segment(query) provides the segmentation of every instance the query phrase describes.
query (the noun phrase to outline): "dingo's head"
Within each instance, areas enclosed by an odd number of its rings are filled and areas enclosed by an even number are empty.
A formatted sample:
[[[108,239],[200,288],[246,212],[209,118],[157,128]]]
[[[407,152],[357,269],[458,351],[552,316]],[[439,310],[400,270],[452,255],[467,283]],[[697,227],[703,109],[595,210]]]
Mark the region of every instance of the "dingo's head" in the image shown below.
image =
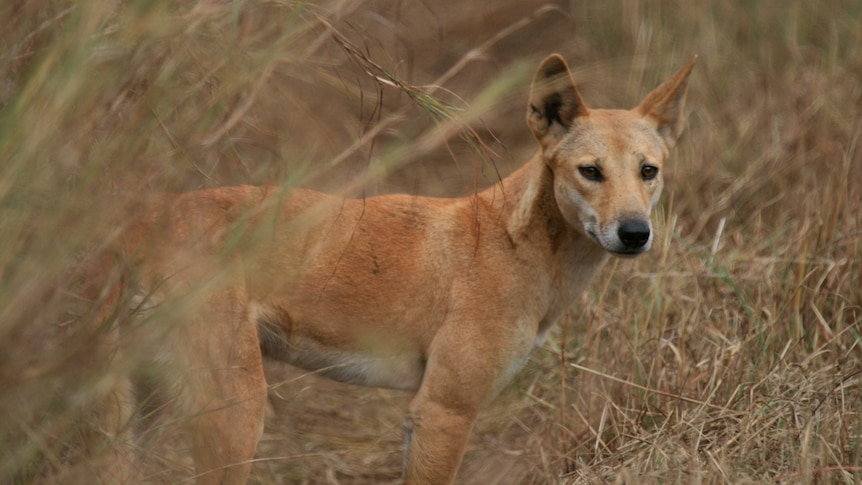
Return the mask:
[[[543,159],[553,173],[555,198],[562,215],[571,226],[583,232],[611,253],[618,255],[637,255],[649,249],[653,239],[649,214],[659,197],[662,187],[662,164],[681,133],[684,125],[684,104],[689,75],[696,60],[696,55],[684,67],[651,93],[633,110],[610,110],[588,109],[573,82],[567,65],[559,55],[551,55],[542,62],[534,78],[528,110],[528,123],[541,146]]]

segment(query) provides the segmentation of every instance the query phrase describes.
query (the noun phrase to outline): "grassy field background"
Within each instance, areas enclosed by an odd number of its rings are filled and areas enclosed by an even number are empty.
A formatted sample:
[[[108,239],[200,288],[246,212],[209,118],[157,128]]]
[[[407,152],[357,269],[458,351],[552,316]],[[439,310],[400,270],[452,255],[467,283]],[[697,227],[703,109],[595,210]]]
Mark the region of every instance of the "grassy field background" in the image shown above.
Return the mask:
[[[567,57],[586,103],[598,107],[630,107],[695,53],[701,56],[689,87],[689,126],[666,166],[666,190],[655,218],[660,236],[651,253],[636,260],[612,261],[522,373],[482,415],[459,473],[459,483],[857,483],[862,481],[862,291],[860,287],[862,173],[862,4],[856,0],[537,2],[276,1],[102,2],[8,0],[0,7],[0,291],[0,483],[90,483],[65,465],[74,461],[80,406],[116,373],[93,364],[91,342],[64,325],[65,303],[45,293],[76,259],[104,244],[104,233],[94,229],[127,214],[134,201],[150,193],[245,183],[306,186],[351,196],[403,192],[442,196],[464,195],[493,183],[527,160],[537,146],[525,124],[528,84],[539,59],[555,51]],[[397,483],[400,477],[403,415],[409,394],[339,385],[270,362],[271,411],[251,483]],[[172,482],[189,469],[188,460],[155,438],[147,449],[151,482]]]

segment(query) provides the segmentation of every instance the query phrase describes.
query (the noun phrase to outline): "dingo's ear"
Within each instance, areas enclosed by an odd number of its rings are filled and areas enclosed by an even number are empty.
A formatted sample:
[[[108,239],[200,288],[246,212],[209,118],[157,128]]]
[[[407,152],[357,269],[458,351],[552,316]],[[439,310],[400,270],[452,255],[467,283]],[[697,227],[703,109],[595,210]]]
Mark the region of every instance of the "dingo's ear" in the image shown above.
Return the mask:
[[[647,96],[636,109],[640,114],[653,118],[657,123],[658,132],[669,148],[673,147],[683,130],[685,123],[684,107],[687,90],[689,75],[697,60],[696,54],[685,66],[669,78]]]
[[[557,143],[568,130],[574,119],[580,116],[587,116],[589,112],[574,84],[568,66],[562,57],[556,53],[545,59],[540,65],[533,80],[528,110],[528,123],[538,141],[546,149]]]

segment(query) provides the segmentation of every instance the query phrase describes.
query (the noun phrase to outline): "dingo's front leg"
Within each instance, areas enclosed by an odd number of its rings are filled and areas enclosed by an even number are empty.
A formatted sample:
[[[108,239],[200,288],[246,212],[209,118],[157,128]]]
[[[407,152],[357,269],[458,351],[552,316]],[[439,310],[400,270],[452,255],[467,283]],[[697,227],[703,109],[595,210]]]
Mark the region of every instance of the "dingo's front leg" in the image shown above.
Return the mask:
[[[429,484],[448,484],[453,482],[476,417],[476,410],[454,408],[443,402],[436,401],[428,396],[417,395],[410,407],[409,415],[405,422],[407,435],[405,453],[405,485]]]
[[[480,409],[520,366],[531,349],[535,335],[530,326],[507,326],[499,322],[514,321],[501,318],[488,326],[475,321],[471,324],[453,324],[436,337],[430,351],[421,387],[411,403],[406,421],[407,443],[404,466],[405,484],[451,484],[460,465],[465,448]],[[483,331],[491,325],[495,332]]]

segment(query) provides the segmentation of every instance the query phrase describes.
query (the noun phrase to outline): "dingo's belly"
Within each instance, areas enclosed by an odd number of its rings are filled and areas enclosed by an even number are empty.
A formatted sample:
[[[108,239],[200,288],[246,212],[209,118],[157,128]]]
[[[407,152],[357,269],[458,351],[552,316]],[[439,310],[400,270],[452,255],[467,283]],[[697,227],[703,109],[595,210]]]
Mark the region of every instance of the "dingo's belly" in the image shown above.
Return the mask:
[[[276,356],[292,365],[311,371],[315,371],[335,380],[367,386],[407,390],[417,390],[420,386],[425,368],[424,358],[417,352],[407,352],[388,354],[377,354],[346,350],[303,339],[292,339],[286,353]]]

